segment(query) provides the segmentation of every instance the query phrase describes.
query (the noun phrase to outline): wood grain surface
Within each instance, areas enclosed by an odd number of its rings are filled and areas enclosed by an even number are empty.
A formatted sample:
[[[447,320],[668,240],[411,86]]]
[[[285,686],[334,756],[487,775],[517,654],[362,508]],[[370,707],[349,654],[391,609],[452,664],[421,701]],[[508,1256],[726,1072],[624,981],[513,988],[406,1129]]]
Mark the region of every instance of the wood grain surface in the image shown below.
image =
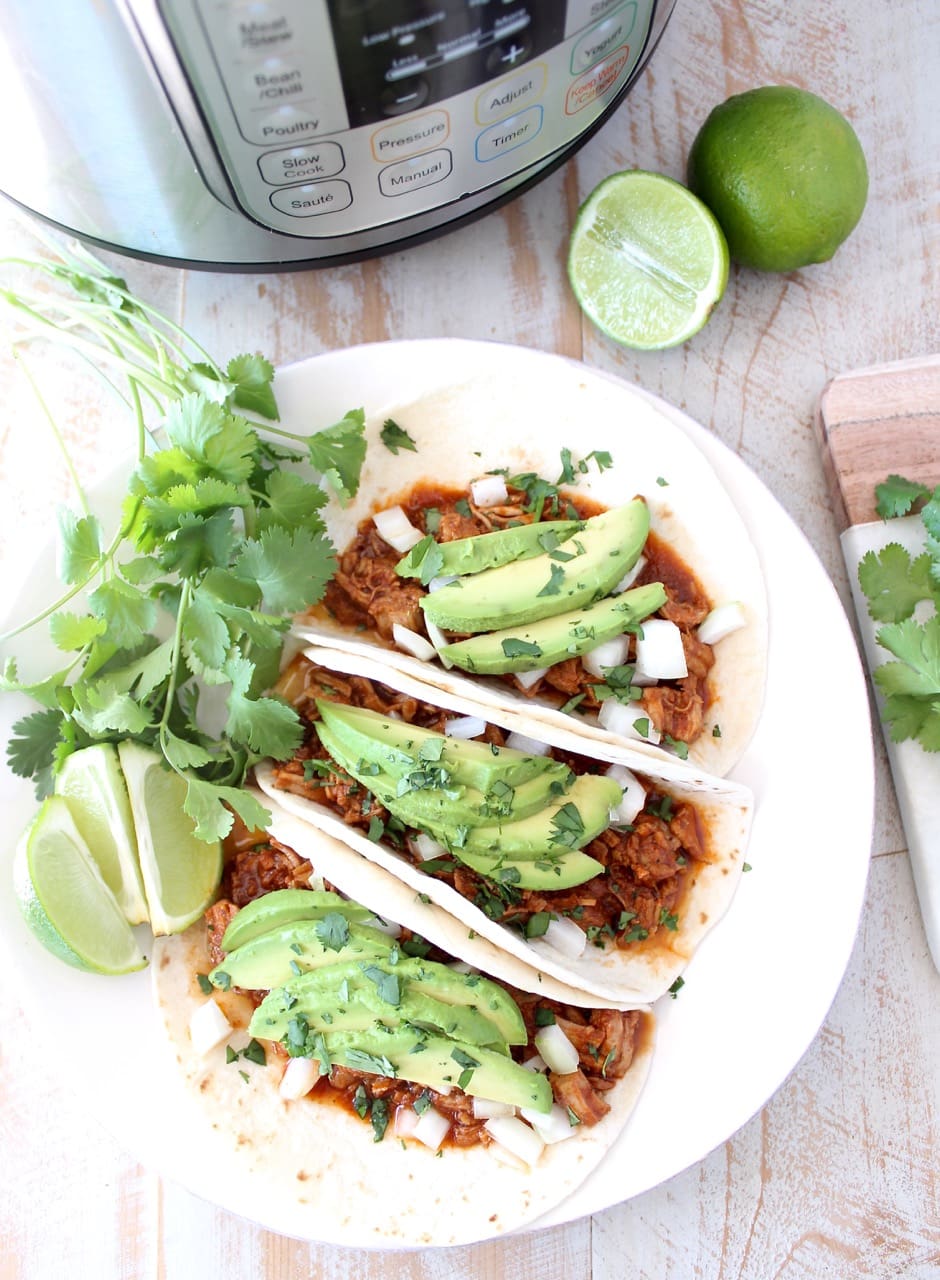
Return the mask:
[[[508,341],[564,353],[627,378],[683,407],[746,460],[798,523],[849,604],[837,528],[813,432],[813,409],[823,388],[840,372],[940,350],[940,9],[935,1],[813,0],[680,0],[656,57],[622,108],[572,161],[507,208],[438,241],[359,265],[280,276],[203,274],[116,260],[135,292],[177,317],[218,357],[257,348],[280,363],[346,345],[388,338],[455,335]],[[403,1255],[328,1248],[280,1238],[206,1204],[140,1166],[88,1114],[69,1088],[69,1045],[43,1056],[9,982],[0,993],[0,1276],[5,1280],[85,1279],[388,1280],[561,1276],[581,1280],[816,1280],[820,1277],[931,1280],[940,1275],[940,1093],[940,983],[927,954],[887,768],[878,747],[877,807],[867,899],[850,965],[823,1028],[792,1075],[758,1115],[702,1162],[639,1198],[569,1226],[466,1249]],[[681,178],[690,143],[711,106],[746,87],[783,81],[822,93],[852,119],[870,162],[869,206],[855,233],[830,263],[780,277],[733,269],[726,296],[703,333],[677,350],[643,355],[614,347],[581,318],[564,278],[565,247],[577,205],[600,179],[619,168],[646,167]],[[0,354],[0,562],[10,574],[37,539],[46,537],[53,505],[70,497],[70,482],[24,377],[5,346]],[[127,444],[120,406],[60,358],[30,351],[26,357],[56,412],[85,483],[102,474]],[[794,923],[794,947],[803,929],[825,928],[826,908],[806,885],[807,917]],[[27,236],[0,210],[3,246],[30,253]],[[786,964],[786,956],[762,956],[759,963]]]
[[[822,393],[815,420],[825,473],[829,481],[834,512],[843,528],[879,520],[875,505],[875,486],[889,474],[898,474],[932,488],[940,482],[940,356],[936,355],[886,364],[838,375]]]

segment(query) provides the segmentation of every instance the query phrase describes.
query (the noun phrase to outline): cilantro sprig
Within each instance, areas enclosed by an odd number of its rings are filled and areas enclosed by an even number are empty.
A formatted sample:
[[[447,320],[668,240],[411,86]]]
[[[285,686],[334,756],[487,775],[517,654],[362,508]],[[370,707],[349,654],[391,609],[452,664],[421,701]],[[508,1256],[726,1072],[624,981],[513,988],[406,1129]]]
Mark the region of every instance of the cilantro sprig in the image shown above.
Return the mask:
[[[884,697],[882,716],[895,743],[913,738],[928,752],[940,751],[940,486],[931,491],[927,486],[894,474],[876,488],[877,511],[885,520],[919,513],[925,530],[924,552],[914,557],[896,541],[877,552],[867,552],[858,566],[859,580],[873,620],[885,623],[876,634],[877,642],[896,659],[880,665],[872,675]]]
[[[17,346],[42,337],[74,349],[111,384],[122,374],[137,438],[137,463],[130,477],[118,527],[108,536],[78,485],[81,513],[61,511],[58,520],[63,593],[38,615],[1,637],[5,641],[46,620],[62,663],[42,680],[22,680],[14,657],[0,671],[0,690],[26,693],[43,708],[18,720],[7,752],[11,769],[35,781],[39,797],[52,790],[56,771],[70,753],[92,743],[132,738],[156,749],[187,782],[186,812],[195,820],[198,837],[211,841],[228,832],[234,809],[248,825],[265,826],[267,812],[239,787],[249,766],[264,755],[284,759],[298,746],[303,733],[294,708],[263,692],[276,678],[282,642],[291,615],[319,601],[336,564],[321,512],[328,496],[316,475],[344,502],[356,493],[365,452],[363,412],[355,409],[334,425],[305,437],[278,426],[272,364],[260,355],[238,355],[223,369],[175,323],[133,296],[124,282],[82,248],[70,252],[48,242],[59,258],[17,264],[71,292],[0,291],[22,326]],[[212,725],[204,704],[224,698],[223,724]],[[264,438],[243,412],[264,418]]]

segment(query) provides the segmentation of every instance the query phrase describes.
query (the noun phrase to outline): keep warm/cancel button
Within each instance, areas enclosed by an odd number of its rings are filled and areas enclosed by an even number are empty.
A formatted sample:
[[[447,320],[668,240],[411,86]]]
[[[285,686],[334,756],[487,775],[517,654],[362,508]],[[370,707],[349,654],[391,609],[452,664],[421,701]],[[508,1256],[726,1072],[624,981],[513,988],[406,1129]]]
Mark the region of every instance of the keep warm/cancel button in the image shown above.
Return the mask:
[[[428,187],[448,177],[452,170],[452,153],[447,149],[439,149],[422,155],[387,166],[379,174],[379,184],[382,194],[386,196],[397,196],[418,188]]]
[[[314,216],[344,210],[352,204],[352,193],[349,184],[342,180],[333,180],[306,184],[275,191],[270,197],[271,204],[283,213],[298,217]]]

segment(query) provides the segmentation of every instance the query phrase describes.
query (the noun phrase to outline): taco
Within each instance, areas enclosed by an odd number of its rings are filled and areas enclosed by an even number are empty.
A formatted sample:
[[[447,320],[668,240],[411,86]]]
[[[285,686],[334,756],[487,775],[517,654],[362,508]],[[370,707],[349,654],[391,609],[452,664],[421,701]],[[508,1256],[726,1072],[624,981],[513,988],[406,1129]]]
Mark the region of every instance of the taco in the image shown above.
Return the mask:
[[[395,909],[411,891],[347,847],[276,807],[268,833],[234,832],[227,842],[222,897],[188,933],[156,942],[154,980],[158,1006],[198,1124],[208,1126],[219,1153],[220,1177],[250,1178],[252,1203],[266,1220],[304,1222],[312,1236],[360,1246],[467,1243],[526,1225],[566,1198],[600,1162],[623,1130],[649,1071],[654,1021],[648,1010],[587,1009],[521,989],[486,974],[491,948],[481,938],[472,941],[436,906],[424,903],[423,934],[391,925]],[[462,934],[461,964],[446,943]]]
[[[598,745],[632,744],[640,752],[677,754],[709,772],[724,775],[741,756],[760,715],[766,667],[767,609],[761,570],[745,526],[715,473],[684,432],[645,401],[624,421],[622,389],[611,381],[547,364],[538,390],[499,372],[398,407],[367,424],[369,447],[358,496],[349,506],[328,502],[323,513],[338,554],[338,568],[322,603],[296,626],[302,638],[375,657],[442,690],[458,689],[488,710],[499,704],[549,726],[572,725]]]
[[[741,785],[696,774],[677,761],[652,760],[625,747],[599,746],[569,729],[552,728],[498,707],[484,720],[475,701],[434,689],[363,655],[312,647],[289,662],[275,690],[298,709],[305,726],[304,743],[287,762],[264,762],[255,770],[259,786],[279,805],[340,840],[447,911],[474,936],[487,939],[527,971],[512,980],[535,991],[546,975],[579,991],[586,1002],[597,996],[623,1005],[653,1002],[673,985],[701,940],[730,903],[741,872],[752,807],[751,794]]]

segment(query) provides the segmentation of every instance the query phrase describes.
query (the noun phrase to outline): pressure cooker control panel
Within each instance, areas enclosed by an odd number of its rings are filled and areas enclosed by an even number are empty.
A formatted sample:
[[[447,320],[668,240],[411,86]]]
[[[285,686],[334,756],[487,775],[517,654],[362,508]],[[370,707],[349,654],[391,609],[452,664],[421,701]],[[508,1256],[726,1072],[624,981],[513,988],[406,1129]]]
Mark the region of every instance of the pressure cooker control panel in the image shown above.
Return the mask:
[[[307,0],[158,0],[163,23],[232,191],[223,195],[264,227],[302,237],[332,237],[402,220],[536,169],[585,131],[630,78],[644,50],[656,0]],[[184,128],[187,111],[174,103]],[[174,77],[162,76],[169,93]]]

